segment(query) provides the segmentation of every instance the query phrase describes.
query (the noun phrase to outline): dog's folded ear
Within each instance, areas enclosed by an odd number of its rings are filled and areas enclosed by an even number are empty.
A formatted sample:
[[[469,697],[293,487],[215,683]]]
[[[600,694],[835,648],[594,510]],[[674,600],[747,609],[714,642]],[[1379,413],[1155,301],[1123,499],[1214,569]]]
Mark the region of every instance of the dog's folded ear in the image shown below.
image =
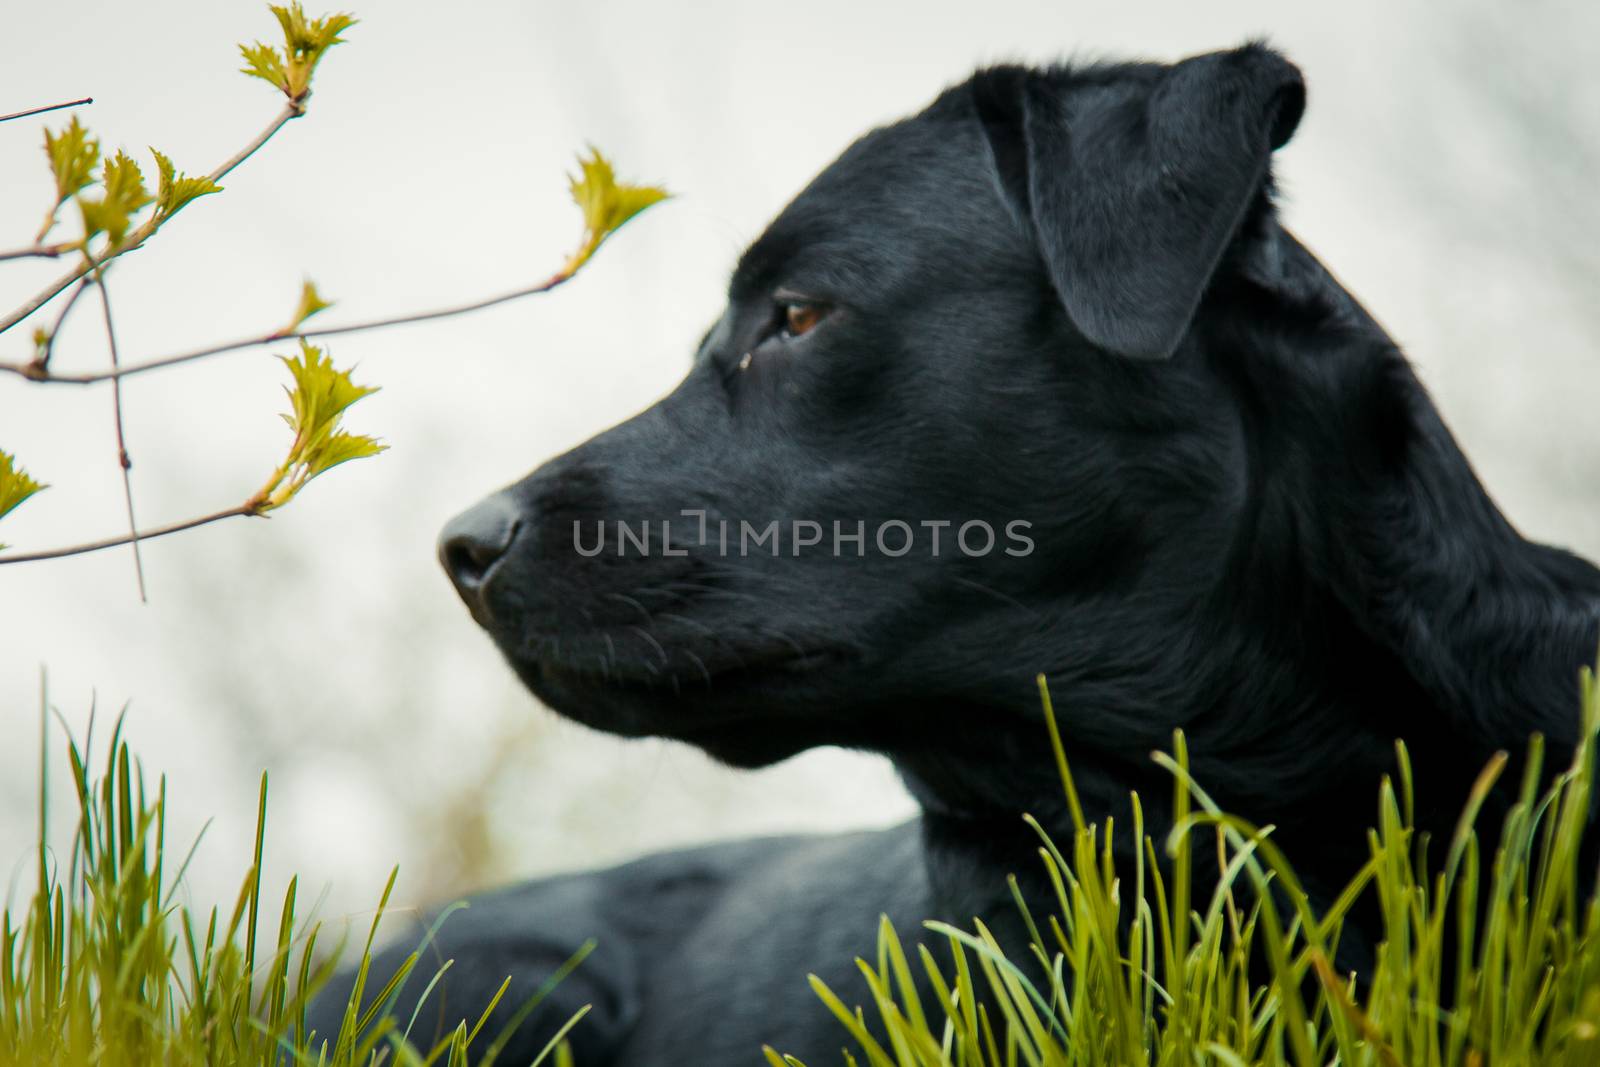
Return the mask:
[[[973,98],[989,144],[1002,194],[1032,233],[1072,322],[1095,346],[1137,359],[1167,359],[1179,345],[1218,263],[1268,176],[1270,154],[1290,138],[1304,109],[1304,87],[1298,68],[1265,46],[1253,44],[1233,51],[1203,55],[1122,80],[1075,82],[1071,73],[1003,67],[980,72],[971,83]]]

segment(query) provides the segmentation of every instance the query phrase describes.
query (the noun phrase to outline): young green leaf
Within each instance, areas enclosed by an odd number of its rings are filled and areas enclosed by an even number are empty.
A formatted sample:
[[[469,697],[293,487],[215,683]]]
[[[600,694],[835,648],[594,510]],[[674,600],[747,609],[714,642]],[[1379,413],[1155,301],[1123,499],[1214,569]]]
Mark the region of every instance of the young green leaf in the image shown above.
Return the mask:
[[[94,180],[94,170],[99,160],[99,144],[75,116],[58,135],[45,130],[45,150],[50,162],[55,181],[58,205],[78,192]]]
[[[347,461],[376,455],[387,448],[372,437],[347,433],[339,427],[343,414],[353,403],[379,390],[353,383],[347,371],[336,369],[322,349],[302,341],[300,356],[281,358],[292,374],[293,385],[286,388],[292,411],[282,416],[295,434],[287,458],[251,500],[251,505],[258,513],[272,510],[290,501],[307,482],[335,466]]]
[[[298,59],[319,54],[333,45],[344,41],[338,35],[357,21],[348,13],[338,13],[322,19],[308,20],[298,0],[287,6],[271,6],[270,9],[277,18],[284,33],[286,45],[292,59]]]
[[[311,279],[305,279],[298,304],[288,324],[279,332],[286,334],[295,332],[310,317],[332,306],[334,302],[322,299]]]
[[[352,434],[339,430],[327,438],[323,445],[307,456],[305,463],[306,473],[301,484],[333,467],[350,460],[374,456],[385,450],[386,446],[369,436]]]
[[[158,189],[155,200],[159,217],[164,220],[174,215],[188,203],[198,197],[222,191],[209,177],[189,177],[177,171],[169,158],[152,147],[151,151],[156,160],[159,174]]]
[[[98,140],[90,136],[75,115],[59,134],[53,134],[47,127],[44,134],[46,154],[51,166],[56,190],[56,197],[37,236],[41,241],[55,223],[55,214],[60,205],[94,181],[94,171],[99,161],[100,146]]]
[[[113,248],[121,244],[136,212],[152,202],[152,198],[144,186],[142,172],[135,161],[119,150],[116,156],[104,162],[102,176],[103,194],[99,200],[90,200],[80,195],[77,199],[83,216],[86,241],[96,233],[105,232]]]
[[[238,45],[246,65],[241,69],[241,73],[262,79],[286,93],[290,92],[287,72],[277,50],[258,41],[254,46]]]
[[[273,47],[258,42],[253,46],[240,46],[246,65],[241,72],[270,82],[296,104],[300,104],[309,95],[312,77],[319,62],[328,49],[344,40],[338,35],[357,22],[353,17],[342,12],[319,19],[308,19],[297,0],[287,6],[269,6],[284,33],[284,47],[281,53]]]
[[[35,493],[47,487],[33,479],[21,468],[16,465],[11,454],[0,450],[0,518],[4,516]],[[9,547],[0,544],[0,548]]]
[[[579,175],[569,177],[572,198],[583,213],[585,228],[584,238],[579,248],[569,259],[563,270],[567,273],[575,273],[588,260],[608,236],[640,212],[671,195],[664,188],[657,186],[640,186],[617,182],[612,164],[591,145],[589,158],[579,157]]]

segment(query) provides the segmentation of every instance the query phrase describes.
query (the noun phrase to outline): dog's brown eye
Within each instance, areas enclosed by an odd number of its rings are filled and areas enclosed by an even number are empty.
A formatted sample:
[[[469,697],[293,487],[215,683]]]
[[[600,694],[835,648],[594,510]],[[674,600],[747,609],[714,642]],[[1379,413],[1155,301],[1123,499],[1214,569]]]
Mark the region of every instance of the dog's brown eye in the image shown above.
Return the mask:
[[[801,302],[790,302],[783,305],[783,332],[790,337],[802,336],[814,328],[822,319],[825,310],[819,305]]]

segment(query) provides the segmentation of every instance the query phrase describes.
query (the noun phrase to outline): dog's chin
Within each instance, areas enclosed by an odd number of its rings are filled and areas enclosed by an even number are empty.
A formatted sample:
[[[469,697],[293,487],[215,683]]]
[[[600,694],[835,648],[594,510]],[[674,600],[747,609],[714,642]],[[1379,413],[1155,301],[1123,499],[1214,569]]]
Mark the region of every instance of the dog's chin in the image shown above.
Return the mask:
[[[738,768],[756,768],[779,762],[811,748],[826,745],[864,745],[864,733],[838,714],[816,714],[813,672],[820,667],[820,656],[816,665],[787,663],[767,672],[740,672],[703,679],[639,678],[613,673],[606,675],[570,670],[555,664],[511,658],[511,664],[521,680],[541,702],[564,717],[598,730],[627,737],[659,737],[691,743],[718,761]]]

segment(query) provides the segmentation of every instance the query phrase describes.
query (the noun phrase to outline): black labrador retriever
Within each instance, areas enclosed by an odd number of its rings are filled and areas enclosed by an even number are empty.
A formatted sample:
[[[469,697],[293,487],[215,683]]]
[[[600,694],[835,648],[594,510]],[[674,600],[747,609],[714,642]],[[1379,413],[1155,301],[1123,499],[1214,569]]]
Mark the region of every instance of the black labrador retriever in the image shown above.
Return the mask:
[[[579,1064],[749,1063],[765,1042],[814,1064],[835,1061],[847,1036],[807,989],[807,971],[847,994],[865,994],[851,958],[871,951],[880,913],[914,937],[921,919],[982,917],[1015,935],[1005,874],[1037,878],[1036,841],[1021,812],[1070,837],[1034,679],[1047,675],[1086,806],[1096,818],[1122,812],[1136,789],[1158,835],[1173,785],[1148,757],[1185,729],[1196,776],[1227,809],[1273,825],[1314,899],[1325,904],[1363,862],[1377,785],[1403,735],[1418,769],[1419,823],[1447,831],[1485,759],[1542,730],[1560,760],[1578,736],[1575,675],[1600,640],[1600,570],[1567,552],[1523,540],[1489,499],[1404,358],[1378,325],[1276,218],[1269,158],[1293,133],[1305,104],[1300,72],[1274,51],[1257,44],[1179,62],[984,69],[913,117],[865,135],[816,178],[745,253],[687,379],[665,399],[457,517],[442,534],[441,556],[462,597],[530,690],[562,715],[620,735],[680,738],[735,766],[759,767],[819,744],[872,750],[892,758],[925,814],[891,831],[742,842],[659,855],[606,871],[544,880],[480,897],[443,927],[438,955],[456,960],[423,1020],[473,1016],[507,974],[516,978],[491,1030],[589,937],[600,947],[520,1032],[502,1060],[523,1063],[579,1004],[595,1008],[571,1035]],[[1367,959],[1375,930],[1358,919],[1340,947],[1348,967]],[[392,970],[411,942],[379,959]]]

